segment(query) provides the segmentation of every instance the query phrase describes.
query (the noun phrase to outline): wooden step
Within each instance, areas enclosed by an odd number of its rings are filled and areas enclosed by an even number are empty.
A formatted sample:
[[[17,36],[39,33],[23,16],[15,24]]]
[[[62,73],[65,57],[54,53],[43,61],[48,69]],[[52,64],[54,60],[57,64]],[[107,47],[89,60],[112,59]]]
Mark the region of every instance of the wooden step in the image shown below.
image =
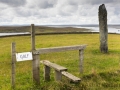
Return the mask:
[[[44,60],[39,62],[45,65],[55,69],[56,70],[60,72],[63,71],[67,71],[67,68],[64,67],[51,62],[47,60]]]
[[[63,71],[62,74],[63,75],[71,80],[75,83],[77,83],[81,81],[81,79],[73,75],[72,74],[65,71]]]

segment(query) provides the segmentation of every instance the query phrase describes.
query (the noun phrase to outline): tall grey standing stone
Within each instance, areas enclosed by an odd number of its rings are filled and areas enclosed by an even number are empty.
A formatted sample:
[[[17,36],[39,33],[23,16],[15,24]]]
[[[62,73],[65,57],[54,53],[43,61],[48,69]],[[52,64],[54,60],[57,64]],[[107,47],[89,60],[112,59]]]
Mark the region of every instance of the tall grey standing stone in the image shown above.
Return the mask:
[[[99,25],[100,39],[100,51],[103,53],[107,53],[108,51],[108,34],[107,21],[107,11],[104,4],[103,4],[99,6]]]

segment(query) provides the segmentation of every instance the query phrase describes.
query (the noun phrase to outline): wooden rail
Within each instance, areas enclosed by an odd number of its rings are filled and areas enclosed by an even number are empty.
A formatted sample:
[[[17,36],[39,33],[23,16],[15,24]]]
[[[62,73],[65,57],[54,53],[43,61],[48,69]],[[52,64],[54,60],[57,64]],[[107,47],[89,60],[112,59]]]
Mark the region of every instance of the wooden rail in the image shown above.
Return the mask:
[[[83,73],[83,62],[84,56],[83,58],[84,54],[83,56],[84,52],[84,48],[85,49],[87,45],[75,45],[73,46],[66,46],[58,47],[44,48],[39,49],[35,50],[33,50],[33,54],[35,55],[48,53],[57,52],[64,51],[75,50],[79,50],[79,56],[80,64],[79,62],[80,72]]]
[[[54,52],[58,52],[72,50],[84,50],[85,49],[87,45],[75,45],[73,46],[66,46],[58,47],[44,48],[34,50],[34,52],[32,53],[37,54],[42,54]]]

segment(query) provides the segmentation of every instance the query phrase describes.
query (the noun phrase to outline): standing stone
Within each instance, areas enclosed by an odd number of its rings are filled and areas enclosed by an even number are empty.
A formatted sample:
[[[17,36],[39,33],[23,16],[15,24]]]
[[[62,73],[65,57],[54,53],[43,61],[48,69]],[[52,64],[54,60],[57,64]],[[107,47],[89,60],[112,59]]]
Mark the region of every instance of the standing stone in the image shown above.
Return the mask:
[[[107,11],[104,4],[103,4],[99,6],[99,25],[100,39],[100,51],[103,53],[107,53],[108,51],[108,45],[107,43],[108,39],[107,41],[108,37],[108,33],[107,22]]]

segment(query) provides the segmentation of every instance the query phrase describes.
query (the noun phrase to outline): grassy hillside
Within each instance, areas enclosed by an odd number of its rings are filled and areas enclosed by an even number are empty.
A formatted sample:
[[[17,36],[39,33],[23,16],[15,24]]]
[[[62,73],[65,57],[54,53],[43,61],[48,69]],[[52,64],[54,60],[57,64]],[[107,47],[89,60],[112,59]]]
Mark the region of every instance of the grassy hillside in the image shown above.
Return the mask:
[[[119,39],[120,41],[120,35],[114,34],[110,34],[108,35],[108,39],[109,53],[107,54],[103,54],[99,52],[99,34],[64,34],[60,35],[46,35],[36,36],[36,48],[52,47],[59,46],[77,45],[86,44],[88,45],[85,50],[84,53],[84,73],[82,74],[79,73],[79,58],[78,51],[70,51],[53,53],[40,55],[40,59],[43,60],[50,60],[50,61],[61,65],[68,68],[68,71],[76,76],[81,78],[82,80],[80,84],[73,84],[69,83],[67,79],[63,77],[63,82],[56,82],[54,79],[54,72],[52,69],[51,76],[51,81],[49,82],[44,82],[43,77],[43,65],[40,65],[40,75],[41,87],[37,87],[32,83],[32,61],[17,62],[16,69],[16,89],[14,90],[38,90],[41,88],[41,90],[119,90],[120,88],[120,73],[119,69],[120,57],[120,44]],[[16,48],[17,52],[20,52],[31,51],[31,47],[30,36],[21,36],[19,37],[12,37],[0,38],[0,86],[0,90],[11,90],[11,44],[12,42],[16,42]]]
[[[36,33],[54,33],[67,32],[80,32],[85,31],[89,31],[91,30],[81,28],[77,28],[67,27],[64,28],[60,27],[62,28],[58,27],[53,27],[39,26],[35,26]],[[0,26],[0,33],[8,33],[8,32],[10,33],[13,32],[11,33],[16,32],[30,32],[31,28],[31,26]]]

